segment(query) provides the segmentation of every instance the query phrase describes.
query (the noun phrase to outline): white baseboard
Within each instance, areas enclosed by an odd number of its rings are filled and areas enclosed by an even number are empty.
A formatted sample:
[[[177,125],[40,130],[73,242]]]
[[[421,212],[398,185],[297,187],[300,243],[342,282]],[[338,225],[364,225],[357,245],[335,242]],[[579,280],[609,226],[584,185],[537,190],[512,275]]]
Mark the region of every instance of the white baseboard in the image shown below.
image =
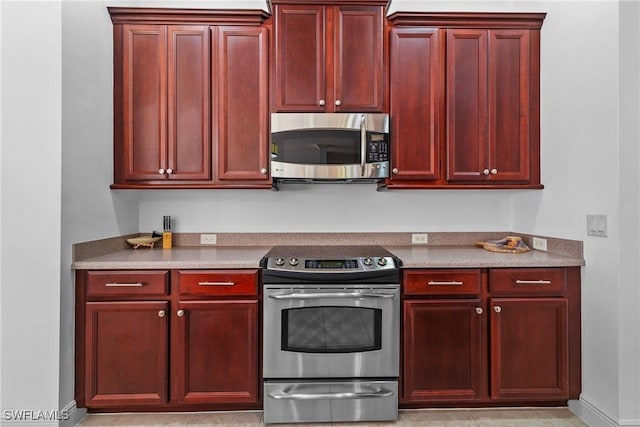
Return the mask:
[[[60,427],[72,427],[79,423],[86,415],[87,411],[85,408],[79,409],[75,400],[73,400],[61,410],[68,416],[65,419],[60,421],[58,425]]]
[[[598,408],[593,404],[582,397],[578,400],[572,400],[568,402],[569,409],[577,416],[587,423],[590,427],[640,427],[640,420],[632,420],[630,419],[618,420]]]
[[[5,410],[0,419],[0,426],[5,427],[17,426],[22,427],[74,427],[79,421],[83,419],[87,412],[86,409],[78,409],[75,401],[71,401],[65,408],[58,410]]]

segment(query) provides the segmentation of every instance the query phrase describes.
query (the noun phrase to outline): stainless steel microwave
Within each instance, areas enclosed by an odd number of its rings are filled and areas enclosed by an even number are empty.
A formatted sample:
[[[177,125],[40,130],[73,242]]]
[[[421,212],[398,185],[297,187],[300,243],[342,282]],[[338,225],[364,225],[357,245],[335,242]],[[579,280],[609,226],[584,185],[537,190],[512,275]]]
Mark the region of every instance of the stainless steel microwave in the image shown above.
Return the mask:
[[[272,113],[271,118],[271,175],[274,180],[301,180],[314,182],[331,181],[336,182],[377,181],[389,177],[389,114],[373,113]]]

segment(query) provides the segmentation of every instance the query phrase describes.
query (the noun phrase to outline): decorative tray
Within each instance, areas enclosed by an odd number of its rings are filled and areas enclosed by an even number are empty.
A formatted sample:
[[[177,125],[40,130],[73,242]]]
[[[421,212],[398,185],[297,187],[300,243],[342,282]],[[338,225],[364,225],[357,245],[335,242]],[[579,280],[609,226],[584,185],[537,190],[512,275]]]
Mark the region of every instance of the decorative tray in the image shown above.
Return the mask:
[[[491,252],[506,253],[523,253],[528,251],[531,249],[523,242],[521,237],[517,236],[506,236],[505,238],[498,240],[479,241],[475,242],[475,245],[481,247],[486,250]]]
[[[142,236],[140,237],[130,238],[126,241],[133,246],[133,249],[137,249],[140,247],[146,247],[153,248],[156,242],[158,242],[163,237]]]

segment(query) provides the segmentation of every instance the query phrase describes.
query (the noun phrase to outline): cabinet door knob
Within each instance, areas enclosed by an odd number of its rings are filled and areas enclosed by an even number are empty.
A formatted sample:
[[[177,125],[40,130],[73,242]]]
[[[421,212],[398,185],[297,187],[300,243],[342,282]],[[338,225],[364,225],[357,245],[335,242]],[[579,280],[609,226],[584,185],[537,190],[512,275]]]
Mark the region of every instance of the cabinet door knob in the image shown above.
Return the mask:
[[[265,174],[267,173],[267,169],[266,168],[262,168],[260,171],[260,173]]]
[[[483,309],[480,307],[476,307],[478,308],[475,308],[476,313],[479,315],[483,314]]]
[[[326,100],[323,99],[319,100],[318,104],[321,106],[324,106],[326,102],[324,101]]]
[[[341,105],[341,101],[340,100],[336,100],[335,103],[336,106],[340,106]]]
[[[501,311],[501,307],[499,306],[494,306],[494,310],[496,313],[500,313]]]
[[[392,171],[393,174],[398,174],[399,172],[400,171],[396,168],[393,168]]]
[[[165,173],[165,170],[161,168],[158,170],[158,172],[161,176],[162,175]]]
[[[490,172],[489,169],[485,169],[487,168],[483,169],[482,174],[485,175],[489,175]]]
[[[174,171],[170,168],[166,170],[167,175],[168,174],[172,174],[173,172]]]
[[[158,317],[162,318],[165,317],[166,313],[165,310],[159,310],[157,314],[158,316]]]
[[[184,310],[181,309],[177,311],[177,316],[179,317],[183,317],[184,315]]]
[[[498,171],[496,171],[498,170],[494,168],[493,169],[492,168],[490,172],[492,175],[496,175]]]

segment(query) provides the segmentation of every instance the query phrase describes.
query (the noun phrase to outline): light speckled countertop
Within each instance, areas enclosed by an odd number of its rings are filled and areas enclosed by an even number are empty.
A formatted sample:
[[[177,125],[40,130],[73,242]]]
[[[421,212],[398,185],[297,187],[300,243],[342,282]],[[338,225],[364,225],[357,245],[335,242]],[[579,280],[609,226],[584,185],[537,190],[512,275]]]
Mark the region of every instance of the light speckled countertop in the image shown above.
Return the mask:
[[[179,247],[166,250],[161,248],[132,250],[126,249],[74,262],[72,268],[81,270],[94,269],[106,270],[123,269],[229,269],[258,268],[260,260],[269,250],[271,246],[245,246],[227,247]],[[551,267],[581,266],[585,264],[581,257],[564,255],[533,250],[522,254],[495,253],[470,245],[434,246],[386,246],[384,247],[403,261],[403,268],[454,268]]]
[[[146,269],[231,269],[258,268],[260,260],[268,251],[270,247],[258,247],[244,246],[242,247],[178,247],[170,249],[155,248],[151,249],[143,248],[135,250],[131,249],[122,250],[74,262],[71,268],[83,270]]]
[[[480,268],[527,267],[564,267],[585,265],[584,260],[581,258],[534,250],[519,254],[490,252],[475,246],[406,246],[400,247],[388,246],[385,248],[403,261],[402,268]]]

